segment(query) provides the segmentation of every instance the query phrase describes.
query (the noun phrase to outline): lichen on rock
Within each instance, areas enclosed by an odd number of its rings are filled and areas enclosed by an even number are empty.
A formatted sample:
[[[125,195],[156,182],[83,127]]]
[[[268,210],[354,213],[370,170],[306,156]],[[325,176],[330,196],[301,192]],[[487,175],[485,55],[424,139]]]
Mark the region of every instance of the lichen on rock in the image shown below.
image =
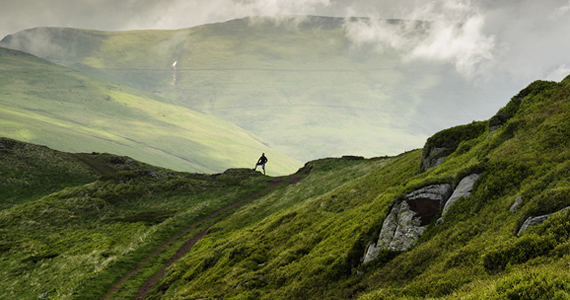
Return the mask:
[[[436,215],[449,197],[451,193],[451,184],[438,184],[436,185],[431,185],[407,194],[403,200],[395,204],[384,221],[379,235],[378,242],[370,245],[364,258],[364,264],[376,258],[381,250],[401,251],[405,251],[414,246],[419,238]]]

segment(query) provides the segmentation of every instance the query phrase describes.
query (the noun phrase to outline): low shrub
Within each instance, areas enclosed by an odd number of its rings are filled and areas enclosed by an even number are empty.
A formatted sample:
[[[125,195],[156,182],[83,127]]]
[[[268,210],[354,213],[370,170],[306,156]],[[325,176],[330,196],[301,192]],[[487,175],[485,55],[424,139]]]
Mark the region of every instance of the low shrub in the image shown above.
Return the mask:
[[[543,299],[547,300],[558,299],[567,299],[568,293],[570,290],[570,279],[567,275],[562,277],[554,276],[542,273],[530,273],[521,275],[517,274],[507,277],[499,282],[495,290],[495,294],[489,298],[494,299],[525,300],[538,300]]]

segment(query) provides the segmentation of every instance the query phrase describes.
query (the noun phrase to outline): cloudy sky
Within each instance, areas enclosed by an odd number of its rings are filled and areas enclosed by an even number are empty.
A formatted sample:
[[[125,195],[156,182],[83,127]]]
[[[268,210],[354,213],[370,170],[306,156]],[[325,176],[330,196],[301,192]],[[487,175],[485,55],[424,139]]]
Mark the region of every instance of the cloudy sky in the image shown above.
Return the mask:
[[[0,37],[28,28],[48,26],[104,30],[177,29],[249,16],[314,15],[345,17],[351,16],[372,18],[367,21],[350,22],[346,27],[347,36],[356,44],[368,43],[376,46],[379,51],[387,47],[397,48],[407,60],[426,59],[445,61],[455,64],[456,70],[476,85],[499,80],[516,90],[537,79],[560,80],[570,73],[570,0],[506,0],[502,1],[486,0],[437,0],[429,1],[407,0],[82,0],[0,0]],[[434,21],[433,25],[428,34],[421,39],[406,38],[403,33],[406,25],[388,30],[379,19],[390,18]],[[464,24],[459,29],[456,24]]]

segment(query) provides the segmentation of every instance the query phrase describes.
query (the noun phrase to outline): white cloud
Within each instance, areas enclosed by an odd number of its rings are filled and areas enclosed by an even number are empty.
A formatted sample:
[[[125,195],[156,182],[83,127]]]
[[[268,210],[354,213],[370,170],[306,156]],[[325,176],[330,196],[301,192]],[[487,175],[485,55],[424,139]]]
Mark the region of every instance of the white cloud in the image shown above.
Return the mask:
[[[550,15],[550,19],[555,20],[556,20],[565,15],[570,9],[570,0],[566,5],[558,8]]]
[[[417,7],[407,15],[405,19],[410,20],[395,23],[372,16],[369,18],[346,22],[345,27],[348,36],[356,45],[367,44],[374,44],[380,51],[387,47],[393,48],[402,53],[405,60],[425,59],[443,61],[447,61],[454,64],[457,71],[469,78],[474,75],[479,64],[484,61],[493,59],[493,51],[495,47],[495,37],[486,35],[482,31],[485,24],[485,18],[481,11],[468,0],[453,0],[449,1],[436,1]],[[414,20],[425,20],[425,22],[419,22]]]
[[[570,74],[570,67],[565,64],[563,64],[549,73],[548,74],[545,79],[546,80],[554,81],[558,82],[560,81]]]
[[[176,0],[165,7],[164,12],[155,14],[157,17],[151,27],[168,29],[175,28],[189,27],[207,23],[224,21],[237,18],[257,16],[268,16],[280,21],[282,15],[305,15],[314,14],[320,9],[329,5],[331,0],[243,0],[239,1],[229,0],[212,0],[208,1],[198,0]],[[148,20],[135,20],[135,22],[148,23]],[[138,24],[129,24],[128,27],[136,27]]]

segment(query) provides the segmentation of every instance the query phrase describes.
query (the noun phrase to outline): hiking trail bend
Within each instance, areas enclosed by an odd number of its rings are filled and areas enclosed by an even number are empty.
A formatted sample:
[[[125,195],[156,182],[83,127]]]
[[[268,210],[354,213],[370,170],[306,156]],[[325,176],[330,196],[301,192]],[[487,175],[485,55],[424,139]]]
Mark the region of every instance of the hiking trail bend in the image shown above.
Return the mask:
[[[177,233],[161,245],[155,250],[132,271],[119,280],[101,299],[102,300],[110,299],[123,285],[130,277],[136,274],[151,260],[172,242],[187,232],[195,228],[200,224],[211,219],[220,214],[247,201],[267,194],[270,190],[284,181],[284,177],[275,177],[270,180],[271,184],[264,189],[239,201],[233,203],[209,215]],[[206,228],[196,235],[187,240],[184,244],[168,262],[163,266],[159,272],[149,279],[140,287],[137,295],[133,300],[138,300],[143,299],[153,286],[164,274],[167,268],[169,267],[187,253],[201,238],[205,236],[210,227],[223,220],[222,218]],[[295,184],[300,181],[301,177],[291,177],[287,185]]]

